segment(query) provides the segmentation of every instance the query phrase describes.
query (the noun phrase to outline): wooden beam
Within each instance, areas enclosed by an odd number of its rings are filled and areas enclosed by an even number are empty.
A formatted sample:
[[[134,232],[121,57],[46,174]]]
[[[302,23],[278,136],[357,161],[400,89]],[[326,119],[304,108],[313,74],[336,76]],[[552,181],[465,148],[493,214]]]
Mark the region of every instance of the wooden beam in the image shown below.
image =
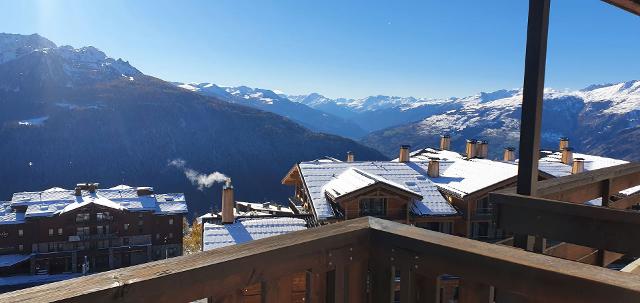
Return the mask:
[[[622,253],[631,253],[635,255],[640,255],[640,244],[637,240],[640,236],[640,213],[631,211],[619,210],[551,200],[514,194],[506,195],[492,192],[491,199],[496,205],[498,214],[497,223],[499,227],[511,232],[533,234],[542,236],[546,238],[561,241]]]
[[[385,247],[396,247],[420,255],[419,269],[446,273],[496,287],[500,291],[507,291],[525,296],[531,302],[607,302],[614,298],[616,302],[640,302],[640,277],[611,270],[511,248],[430,231],[388,221],[371,219],[372,230],[371,239],[372,243],[385,243]]]
[[[629,12],[640,16],[640,0],[603,0],[603,1],[616,6]]]
[[[217,300],[240,288],[264,281],[269,281],[311,268],[324,266],[326,250],[352,245],[357,246],[368,244],[368,233],[369,220],[363,218],[259,240],[195,254],[147,263],[70,280],[43,285],[0,295],[0,302],[90,302],[94,303],[109,302],[187,302],[210,297]]]
[[[520,133],[520,139],[517,192],[526,195],[534,195],[536,191],[536,184],[538,180],[538,165],[540,141],[540,132],[542,119],[543,96],[546,60],[550,0],[529,0],[529,6],[524,81]]]

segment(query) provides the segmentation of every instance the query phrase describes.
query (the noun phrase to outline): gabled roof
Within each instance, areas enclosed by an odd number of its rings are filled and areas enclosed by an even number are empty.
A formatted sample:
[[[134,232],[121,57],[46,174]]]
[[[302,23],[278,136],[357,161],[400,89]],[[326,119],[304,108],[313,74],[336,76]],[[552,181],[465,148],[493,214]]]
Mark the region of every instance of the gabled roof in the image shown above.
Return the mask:
[[[429,179],[441,189],[462,198],[470,194],[501,183],[508,180],[517,178],[517,167],[514,163],[508,162],[474,158],[468,159],[462,155],[454,151],[426,148],[411,153],[411,162],[427,162],[432,158],[440,158],[439,177]]]
[[[444,198],[436,186],[427,176],[427,163],[403,163],[388,161],[358,162],[332,162],[311,161],[299,163],[298,168],[307,189],[316,214],[319,220],[324,220],[336,216],[330,202],[326,196],[324,188],[326,184],[337,178],[344,172],[351,168],[356,169],[376,178],[403,188],[407,191],[418,194],[423,198],[410,205],[410,210],[414,215],[421,216],[457,215],[459,213]]]
[[[188,213],[187,204],[183,193],[163,194],[148,194],[138,195],[138,190],[143,189],[148,193],[154,190],[149,187],[131,187],[124,184],[106,189],[97,189],[95,193],[83,191],[81,196],[76,196],[75,191],[56,187],[37,192],[22,192],[14,193],[11,201],[5,202],[10,207],[0,205],[0,224],[23,223],[25,218],[36,217],[47,217],[71,211],[89,204],[96,204],[115,209],[133,211],[147,211],[162,215]],[[13,207],[26,206],[26,212],[16,212]]]
[[[239,219],[235,222],[231,224],[224,224],[204,223],[203,228],[203,250],[205,251],[231,245],[240,244],[250,241],[284,234],[292,232],[306,229],[306,223],[303,219],[282,217],[284,218],[255,218]]]
[[[380,184],[385,184],[397,190],[405,193],[417,199],[422,199],[420,193],[414,191],[402,185],[384,178],[366,172],[356,168],[350,167],[325,185],[322,190],[328,195],[335,200],[374,186]]]

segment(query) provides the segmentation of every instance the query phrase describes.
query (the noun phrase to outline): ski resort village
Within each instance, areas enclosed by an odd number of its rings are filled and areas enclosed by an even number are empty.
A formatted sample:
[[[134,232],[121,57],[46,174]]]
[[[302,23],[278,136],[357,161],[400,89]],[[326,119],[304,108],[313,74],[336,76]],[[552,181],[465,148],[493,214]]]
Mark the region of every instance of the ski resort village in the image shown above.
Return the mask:
[[[609,70],[612,60],[637,72],[637,53],[630,60],[627,48],[640,45],[640,0],[564,1],[538,0],[456,4],[443,1],[342,3],[291,1],[267,3],[241,1],[185,2],[177,9],[164,3],[138,1],[80,2],[25,0],[19,4],[0,2],[0,26],[15,33],[0,33],[0,302],[89,302],[306,303],[403,303],[640,302],[640,82],[621,69]],[[40,34],[62,43],[104,43],[111,54],[129,52],[131,62],[113,58],[94,46],[57,45]],[[26,7],[37,2],[38,13],[22,15]],[[205,77],[237,86],[200,82]],[[587,63],[580,52],[601,58]],[[95,30],[102,19],[110,30]],[[558,72],[572,65],[571,75]]]

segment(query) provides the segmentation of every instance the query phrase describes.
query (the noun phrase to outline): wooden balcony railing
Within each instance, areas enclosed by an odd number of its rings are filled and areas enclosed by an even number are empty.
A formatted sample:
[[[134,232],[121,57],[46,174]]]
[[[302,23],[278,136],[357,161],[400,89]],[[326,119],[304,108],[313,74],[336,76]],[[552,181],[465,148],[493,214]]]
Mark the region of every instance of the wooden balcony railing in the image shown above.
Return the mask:
[[[594,264],[605,265],[626,254],[640,256],[640,216],[640,212],[627,209],[640,202],[640,194],[614,200],[610,198],[620,191],[640,184],[640,164],[630,163],[591,171],[565,177],[538,182],[538,190],[535,197],[516,194],[514,189],[508,189],[490,194],[490,200],[496,205],[495,218],[498,227],[521,236],[535,236],[539,240],[544,238],[571,243],[568,247],[557,246],[547,250],[543,247],[538,247],[537,252],[558,253],[558,256],[576,260],[597,260]],[[585,205],[582,203],[599,197],[603,200],[602,207]],[[531,243],[526,244],[513,244],[523,248],[530,247]],[[597,257],[592,256],[596,250],[600,250]]]
[[[640,276],[560,259],[503,246],[490,244],[431,231],[393,222],[366,217],[205,252],[135,266],[17,291],[0,295],[0,302],[188,302],[203,298],[217,302],[392,302],[396,294],[400,302],[438,302],[438,276],[445,274],[460,277],[459,302],[505,302],[518,297],[531,302],[640,302]],[[291,290],[291,276],[303,272],[306,287],[300,296],[293,296]],[[261,294],[256,300],[256,290]],[[397,270],[400,278],[395,280]]]

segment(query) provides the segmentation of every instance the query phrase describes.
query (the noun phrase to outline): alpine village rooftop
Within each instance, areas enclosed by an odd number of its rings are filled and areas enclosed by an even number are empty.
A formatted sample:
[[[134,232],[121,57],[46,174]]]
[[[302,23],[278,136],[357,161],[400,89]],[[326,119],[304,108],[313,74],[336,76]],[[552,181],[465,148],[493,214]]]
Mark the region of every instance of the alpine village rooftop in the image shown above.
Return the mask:
[[[166,242],[142,239],[150,248],[127,258],[128,262],[141,264],[2,294],[0,302],[190,302],[200,300],[208,302],[602,302],[640,302],[640,261],[635,260],[640,254],[640,213],[635,210],[640,201],[640,164],[579,153],[572,150],[566,137],[560,140],[557,151],[539,151],[550,0],[529,0],[529,8],[520,143],[516,160],[515,148],[505,148],[502,160],[487,159],[488,141],[468,140],[464,153],[449,150],[451,140],[464,140],[443,134],[439,148],[425,148],[411,152],[409,146],[401,146],[398,159],[390,161],[356,161],[357,154],[349,153],[345,161],[327,158],[295,164],[281,182],[294,188],[289,210],[278,206],[234,201],[231,180],[224,185],[221,212],[202,216],[203,252],[168,258]],[[103,196],[96,186],[86,184],[70,194],[76,201],[46,208],[56,214],[71,212],[90,205],[100,213],[133,207]],[[169,195],[156,201],[153,212],[159,215],[180,215],[187,209],[183,199]],[[36,208],[16,212],[15,205],[3,206],[2,220],[19,221],[35,214]],[[640,0],[603,0],[639,16]],[[118,259],[111,248],[97,265],[107,269],[121,266],[124,254]],[[52,267],[69,266],[77,270],[77,256],[70,256],[69,261]],[[29,256],[33,268],[43,256],[39,252]],[[143,187],[136,197],[148,195]],[[57,189],[45,193],[59,194]]]

